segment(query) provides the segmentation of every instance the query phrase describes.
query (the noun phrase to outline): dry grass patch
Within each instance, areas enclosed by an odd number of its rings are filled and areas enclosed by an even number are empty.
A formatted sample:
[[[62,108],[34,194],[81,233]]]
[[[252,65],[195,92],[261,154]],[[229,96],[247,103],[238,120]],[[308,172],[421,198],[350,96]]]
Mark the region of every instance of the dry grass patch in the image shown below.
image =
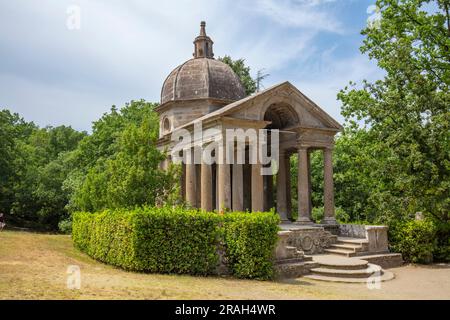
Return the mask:
[[[4,231],[0,233],[0,299],[222,299],[355,299],[374,298],[378,299],[401,298],[450,298],[450,267],[434,268],[410,266],[394,269],[398,279],[383,284],[381,290],[368,290],[365,285],[353,284],[336,284],[307,280],[302,278],[281,282],[244,280],[216,277],[199,277],[175,275],[164,275],[127,272],[95,261],[74,248],[70,236]],[[69,290],[66,285],[67,277],[66,271],[69,265],[79,265],[81,272],[81,290]]]

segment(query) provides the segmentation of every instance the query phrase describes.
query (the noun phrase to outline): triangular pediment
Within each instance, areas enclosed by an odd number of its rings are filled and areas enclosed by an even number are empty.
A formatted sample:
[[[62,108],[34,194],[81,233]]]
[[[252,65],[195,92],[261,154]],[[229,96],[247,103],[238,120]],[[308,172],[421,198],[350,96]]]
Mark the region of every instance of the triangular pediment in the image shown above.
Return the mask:
[[[196,120],[195,121],[210,121],[219,119],[222,117],[228,117],[245,120],[253,120],[260,121],[264,120],[265,113],[271,106],[278,105],[284,105],[295,111],[295,116],[298,117],[298,124],[299,128],[316,128],[333,130],[338,131],[342,131],[342,126],[322,109],[299,90],[289,82],[284,82],[225,106]],[[192,125],[194,121],[192,122],[182,127]]]

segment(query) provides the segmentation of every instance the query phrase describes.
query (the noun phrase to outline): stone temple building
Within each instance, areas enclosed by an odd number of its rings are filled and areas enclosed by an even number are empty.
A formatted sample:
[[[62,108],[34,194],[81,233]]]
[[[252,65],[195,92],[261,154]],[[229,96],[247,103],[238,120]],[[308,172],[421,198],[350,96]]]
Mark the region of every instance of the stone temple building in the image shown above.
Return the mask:
[[[279,148],[278,171],[276,175],[261,175],[261,163],[227,164],[225,160],[210,164],[202,163],[183,163],[182,186],[182,196],[192,206],[207,210],[262,211],[275,208],[283,222],[288,222],[292,215],[290,179],[290,156],[298,156],[298,217],[295,222],[299,224],[311,224],[311,186],[310,153],[314,150],[322,150],[324,157],[324,224],[335,224],[332,153],[334,144],[334,137],[342,128],[340,124],[289,82],[284,82],[247,97],[239,78],[228,65],[214,58],[213,41],[205,32],[205,22],[201,22],[200,35],[195,38],[193,57],[175,68],[165,80],[161,92],[161,104],[157,109],[160,119],[160,138],[158,144],[160,149],[170,151],[173,147],[172,134],[181,128],[193,132],[196,122],[202,122],[202,131],[212,127],[223,133],[227,129],[279,129]],[[203,148],[210,142],[207,138],[200,142],[193,139],[188,148]]]
[[[282,221],[275,253],[277,274],[286,277],[303,276],[318,280],[348,282],[376,282],[389,280],[394,277],[393,273],[382,269],[402,265],[402,255],[388,252],[387,226],[372,226],[345,224],[338,224],[335,218],[334,203],[332,156],[335,136],[343,127],[289,82],[284,82],[257,93],[247,96],[239,78],[228,65],[214,58],[213,41],[206,35],[205,22],[201,22],[200,35],[195,38],[193,58],[176,67],[167,77],[161,90],[161,104],[156,110],[160,117],[160,137],[157,147],[170,155],[162,165],[166,167],[170,161],[182,162],[181,192],[183,199],[193,207],[222,212],[226,210],[255,212],[275,209]],[[324,153],[324,217],[321,225],[313,223],[311,216],[311,180],[310,153],[316,150]],[[298,157],[298,214],[292,213],[292,205],[290,159],[293,155]],[[270,162],[263,161],[264,157],[254,156],[255,142],[259,150],[270,150]],[[234,133],[231,145],[228,140],[230,131]],[[253,134],[251,132],[267,132],[266,136]],[[212,158],[204,157],[209,152]]]

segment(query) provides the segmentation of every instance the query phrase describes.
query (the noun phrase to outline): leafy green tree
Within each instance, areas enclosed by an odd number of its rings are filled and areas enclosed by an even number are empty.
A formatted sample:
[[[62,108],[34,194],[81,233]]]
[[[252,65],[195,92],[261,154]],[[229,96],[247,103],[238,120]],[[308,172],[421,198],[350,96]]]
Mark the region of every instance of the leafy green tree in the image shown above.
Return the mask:
[[[9,211],[12,215],[13,220],[16,220],[19,224],[30,223],[34,226],[42,228],[56,229],[59,221],[68,215],[65,206],[68,200],[68,195],[62,192],[62,184],[71,169],[65,159],[65,153],[77,147],[78,143],[86,134],[78,132],[70,127],[61,126],[55,128],[49,127],[41,129],[35,127],[27,137],[16,140],[17,155],[14,159],[15,180],[10,186],[13,196],[13,201]]]
[[[168,171],[161,170],[159,166],[164,156],[156,147],[156,143],[159,133],[159,124],[158,117],[154,110],[157,105],[143,101],[133,101],[118,112],[114,107],[109,114],[105,114],[94,126],[94,133],[85,139],[80,145],[78,157],[82,159],[81,173],[72,173],[65,185],[74,191],[70,204],[72,210],[79,210],[96,211],[108,208],[130,208],[141,205],[155,205],[159,197],[172,193],[175,185],[176,171],[173,167]]]
[[[385,166],[378,168],[380,176],[390,177],[389,189],[404,199],[409,199],[405,205],[409,212],[418,211],[426,211],[440,221],[449,221],[450,201],[448,196],[450,183],[449,171],[450,167],[449,151],[450,131],[449,123],[450,113],[450,96],[449,92],[450,74],[450,36],[448,8],[449,1],[389,0],[381,0],[376,2],[381,10],[380,28],[366,28],[362,33],[367,36],[361,50],[377,61],[386,72],[385,78],[374,83],[365,82],[362,90],[352,86],[341,91],[339,98],[343,103],[343,113],[349,122],[355,119],[364,120],[370,133],[378,143],[378,150],[386,150]],[[430,13],[423,10],[421,6],[431,2],[437,4],[440,10]]]
[[[359,87],[352,83],[338,94],[338,98],[342,101],[347,130],[337,143],[337,198],[347,198],[346,203],[354,203],[352,208],[347,208],[354,216],[359,209],[359,217],[375,221],[409,220],[420,210],[442,227],[437,232],[441,246],[448,246],[450,217],[450,179],[449,175],[450,163],[450,96],[449,92],[450,76],[450,20],[448,0],[379,0],[375,3],[380,9],[380,22],[363,30],[365,38],[361,51],[376,61],[386,73],[383,79],[370,83],[366,81]],[[446,259],[450,259],[450,250],[446,250]],[[348,193],[349,189],[355,192]],[[345,191],[348,195],[342,196]]]
[[[246,66],[244,59],[233,60],[230,56],[226,55],[223,57],[219,57],[219,60],[229,65],[238,76],[241,82],[245,89],[247,95],[251,95],[255,92],[257,88],[257,84],[255,80],[251,77],[250,72],[250,67]]]

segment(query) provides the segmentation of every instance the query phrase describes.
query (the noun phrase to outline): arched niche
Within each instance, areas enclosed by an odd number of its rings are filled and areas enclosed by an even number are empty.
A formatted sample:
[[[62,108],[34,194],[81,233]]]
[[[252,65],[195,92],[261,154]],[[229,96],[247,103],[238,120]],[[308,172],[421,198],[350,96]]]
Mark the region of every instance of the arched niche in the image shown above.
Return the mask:
[[[280,130],[292,128],[299,124],[299,118],[297,113],[293,107],[286,103],[280,102],[282,103],[274,103],[269,106],[266,110],[264,114],[264,120],[272,122],[265,128],[270,129],[278,129]]]

